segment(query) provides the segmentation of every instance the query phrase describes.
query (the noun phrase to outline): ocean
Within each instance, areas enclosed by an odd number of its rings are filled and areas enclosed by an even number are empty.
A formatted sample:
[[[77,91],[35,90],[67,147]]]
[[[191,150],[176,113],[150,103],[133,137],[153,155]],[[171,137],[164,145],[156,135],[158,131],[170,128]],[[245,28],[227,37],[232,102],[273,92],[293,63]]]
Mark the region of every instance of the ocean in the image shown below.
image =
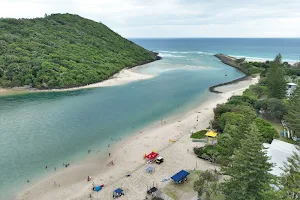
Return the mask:
[[[53,172],[54,167],[58,170],[63,168],[63,163],[73,163],[85,158],[89,149],[92,153],[104,150],[113,141],[129,136],[138,130],[166,118],[189,111],[213,96],[208,91],[209,86],[235,79],[244,76],[239,71],[222,63],[212,55],[216,53],[222,53],[235,56],[243,56],[258,59],[273,59],[277,53],[281,53],[284,60],[299,61],[300,45],[300,39],[132,39],[132,41],[150,50],[158,52],[163,59],[135,69],[138,73],[153,74],[155,78],[130,83],[125,85],[110,87],[61,92],[37,93],[0,97],[0,199],[8,199],[27,184],[26,180],[30,180],[30,184]]]

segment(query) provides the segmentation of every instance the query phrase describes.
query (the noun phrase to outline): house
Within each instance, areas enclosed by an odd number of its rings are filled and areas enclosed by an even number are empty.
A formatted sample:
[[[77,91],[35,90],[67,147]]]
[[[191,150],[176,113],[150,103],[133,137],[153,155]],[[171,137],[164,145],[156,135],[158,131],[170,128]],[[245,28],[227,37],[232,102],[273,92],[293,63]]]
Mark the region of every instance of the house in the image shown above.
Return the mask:
[[[287,83],[287,97],[290,97],[293,93],[296,88],[297,84],[293,83]]]
[[[264,147],[266,148],[267,156],[270,157],[270,162],[275,164],[276,165],[272,167],[272,171],[270,173],[277,176],[280,176],[283,171],[284,170],[280,169],[284,167],[284,163],[288,161],[286,160],[293,155],[293,152],[298,152],[299,154],[299,151],[297,150],[295,145],[282,141],[275,139],[274,139],[271,144],[264,143]]]

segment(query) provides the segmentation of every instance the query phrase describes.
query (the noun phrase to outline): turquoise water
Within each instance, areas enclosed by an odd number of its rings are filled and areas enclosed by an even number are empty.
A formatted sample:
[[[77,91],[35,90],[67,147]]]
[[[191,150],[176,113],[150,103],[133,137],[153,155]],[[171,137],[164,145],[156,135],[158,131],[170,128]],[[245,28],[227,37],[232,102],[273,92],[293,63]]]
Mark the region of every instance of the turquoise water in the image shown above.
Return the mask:
[[[120,86],[54,93],[39,93],[4,97],[0,97],[0,199],[6,199],[22,186],[27,184],[25,180],[35,181],[41,176],[46,174],[55,167],[58,169],[62,167],[62,163],[73,162],[86,157],[88,149],[92,149],[92,153],[104,149],[112,139],[123,138],[131,134],[137,130],[169,116],[183,112],[196,106],[208,98],[208,87],[215,84],[235,79],[244,75],[230,67],[223,64],[204,48],[203,39],[192,42],[183,40],[141,40],[133,40],[148,49],[158,50],[165,59],[149,64],[145,67],[136,69],[139,73],[156,74],[155,78],[131,83]],[[289,58],[294,59],[291,53]],[[46,164],[49,169],[45,170]],[[221,48],[226,49],[226,45]],[[213,44],[218,43],[214,40]]]
[[[284,61],[300,62],[300,38],[246,38],[248,39],[242,38],[187,38],[185,39],[131,39],[136,43],[147,48],[167,55],[166,57],[179,56],[185,56],[185,54],[205,54],[212,55],[217,53],[221,53],[234,56],[241,57],[246,57],[250,59],[274,59],[277,54],[281,53]]]

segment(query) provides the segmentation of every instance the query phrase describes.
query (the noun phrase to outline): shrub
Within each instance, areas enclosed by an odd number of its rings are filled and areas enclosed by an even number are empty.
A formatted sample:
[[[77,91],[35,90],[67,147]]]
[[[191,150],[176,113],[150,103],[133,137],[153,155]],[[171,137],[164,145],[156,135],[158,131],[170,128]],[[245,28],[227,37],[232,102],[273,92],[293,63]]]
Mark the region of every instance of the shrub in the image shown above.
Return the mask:
[[[152,200],[165,200],[163,198],[157,197],[153,197]]]
[[[214,108],[214,115],[215,119],[219,117],[224,113],[229,112],[233,111],[231,110],[236,106],[229,104],[218,104],[216,108]]]
[[[248,98],[255,99],[257,100],[258,99],[262,97],[267,94],[268,89],[266,88],[268,87],[258,84],[254,85],[252,85],[247,89],[243,92],[243,96],[248,96]]]
[[[260,74],[262,70],[262,69],[252,66],[249,70],[249,73],[252,74]]]
[[[282,100],[274,98],[271,98],[267,99],[261,100],[256,103],[254,107],[259,111],[260,110],[262,110],[265,117],[277,120],[281,120],[286,113],[287,113],[287,109],[286,106]]]
[[[242,114],[232,112],[229,112],[225,113],[220,117],[218,121],[216,121],[215,125],[218,125],[217,130],[221,132],[223,132],[224,128],[225,128],[226,124],[236,125],[239,124],[240,121],[244,119],[244,115]]]
[[[202,139],[206,137],[205,135],[207,132],[207,130],[201,130],[197,132],[192,134],[190,137],[191,138],[198,139]]]
[[[245,96],[233,96],[229,98],[227,104],[240,105],[249,105],[250,103],[247,97]]]
[[[277,132],[268,121],[265,120],[260,118],[258,118],[254,120],[254,122],[259,131],[260,134],[262,135],[264,142],[271,143],[274,138],[278,138],[279,137]]]
[[[196,147],[194,148],[194,152],[197,156],[198,157],[202,159],[208,160],[212,162],[216,162],[216,159],[219,154],[218,152],[213,146],[209,145],[204,145],[206,146],[198,148]]]

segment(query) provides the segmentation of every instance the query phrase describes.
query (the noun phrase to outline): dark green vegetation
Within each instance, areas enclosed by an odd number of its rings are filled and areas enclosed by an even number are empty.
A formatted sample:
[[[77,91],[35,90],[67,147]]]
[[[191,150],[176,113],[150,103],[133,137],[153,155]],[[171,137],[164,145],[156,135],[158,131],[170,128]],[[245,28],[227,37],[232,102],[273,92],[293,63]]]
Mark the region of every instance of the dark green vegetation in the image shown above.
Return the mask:
[[[261,137],[261,142],[266,142],[271,143],[274,138],[278,138],[278,133],[267,120],[279,122],[285,115],[288,122],[290,118],[291,124],[294,124],[294,131],[299,129],[298,121],[299,117],[295,117],[300,113],[299,106],[296,108],[296,105],[300,105],[300,100],[297,100],[294,104],[294,98],[299,98],[297,91],[290,101],[284,100],[282,95],[286,93],[286,83],[284,79],[285,73],[283,69],[285,64],[282,63],[280,54],[272,61],[267,63],[261,64],[260,68],[261,72],[261,78],[259,83],[251,86],[246,90],[244,92],[242,96],[233,96],[224,104],[218,105],[214,110],[214,118],[211,122],[211,127],[220,133],[218,137],[218,143],[214,146],[207,146],[195,149],[195,153],[201,158],[219,163],[225,165],[229,164],[235,150],[241,147],[240,141],[246,138],[248,130],[249,124],[253,124],[257,129]],[[291,107],[292,112],[288,112],[287,107]]]
[[[289,70],[286,63],[282,63],[280,54],[272,61],[258,64],[252,63],[261,70],[259,83],[250,87],[244,91],[243,96],[233,96],[224,104],[218,105],[214,110],[214,118],[211,122],[211,128],[218,131],[217,144],[213,145],[208,145],[194,149],[195,154],[200,158],[219,163],[221,166],[220,174],[225,175],[225,180],[220,182],[219,187],[226,199],[251,199],[255,200],[276,199],[299,199],[300,193],[300,160],[299,155],[300,151],[291,158],[285,168],[285,174],[279,180],[268,173],[271,168],[262,146],[263,142],[271,143],[273,139],[279,137],[278,131],[274,128],[274,124],[281,126],[280,121],[285,119],[289,129],[299,137],[300,129],[300,88],[298,87],[292,96],[288,100],[286,97],[286,91],[287,87],[285,79],[288,75]],[[269,184],[275,184],[280,190],[274,191]],[[205,183],[211,181],[208,176],[201,181]],[[287,138],[279,138],[283,139],[292,140]]]
[[[266,81],[269,91],[269,96],[272,97],[276,98],[281,99],[285,98],[286,94],[286,87],[287,89],[286,83],[285,76],[284,78],[285,73],[283,68],[281,65],[281,54],[277,55],[272,65],[269,69],[266,78],[267,81]]]
[[[191,134],[190,138],[198,139],[202,139],[206,137],[205,135],[207,132],[207,130],[201,130],[195,133]]]
[[[159,197],[153,197],[152,200],[165,200]]]
[[[239,70],[247,75],[255,75],[261,73],[262,77],[266,75],[267,71],[266,69],[270,68],[273,64],[277,62],[277,63],[280,62],[280,66],[284,71],[285,74],[289,76],[300,76],[300,63],[296,63],[292,65],[287,62],[282,62],[281,59],[282,58],[280,54],[279,53],[273,61],[260,62],[246,61],[245,58],[239,58],[239,59],[229,56],[222,54],[216,54],[215,56],[221,60],[222,62],[235,68]]]
[[[284,117],[289,128],[297,137],[300,137],[300,89],[299,86],[289,100],[287,104],[287,113]]]
[[[81,17],[77,15],[65,14],[52,14],[43,18],[27,19],[0,19],[0,87],[28,86],[39,89],[62,88],[76,87],[102,81],[126,67],[131,67],[156,60],[156,54],[145,49],[122,37],[108,28],[104,24],[95,22]]]
[[[258,67],[254,65],[250,62],[246,62],[244,57],[239,59],[232,57],[221,54],[216,54],[215,56],[221,60],[222,62],[235,68],[247,75],[253,75],[258,74],[264,69],[260,67]]]
[[[222,167],[221,171],[223,175],[227,175],[231,178],[226,179],[221,185],[222,191],[225,196],[226,200],[236,199],[234,200],[255,199],[263,199],[261,193],[271,187],[267,184],[271,181],[272,176],[268,173],[271,169],[272,164],[268,163],[268,158],[262,150],[262,145],[259,132],[255,125],[251,125],[247,131],[247,135],[245,139],[241,140],[241,147],[235,150],[234,155],[235,155],[232,159],[231,165]]]
[[[220,175],[216,172],[218,171],[212,171],[206,170],[206,171],[199,174],[198,181],[197,179],[194,183],[193,189],[199,194],[197,194],[198,198],[200,198],[204,195],[205,196],[204,200],[210,200],[212,199],[212,195],[217,195],[218,191],[218,187],[219,185],[218,183],[220,179]]]

